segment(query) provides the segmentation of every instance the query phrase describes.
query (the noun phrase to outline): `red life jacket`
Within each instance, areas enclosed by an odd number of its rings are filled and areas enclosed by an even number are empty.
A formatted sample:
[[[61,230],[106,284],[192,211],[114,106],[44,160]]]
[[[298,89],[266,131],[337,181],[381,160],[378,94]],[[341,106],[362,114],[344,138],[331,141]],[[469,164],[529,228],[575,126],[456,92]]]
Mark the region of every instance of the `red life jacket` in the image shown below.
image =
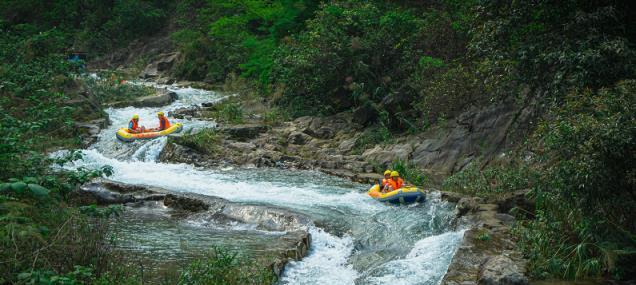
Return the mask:
[[[399,180],[395,181],[392,179],[389,180],[389,185],[394,189],[392,190],[397,190],[401,188],[402,187],[404,183],[403,179],[399,178],[397,179]]]
[[[170,128],[171,126],[170,122],[169,121],[165,116],[161,116],[160,118],[159,116],[159,128],[160,130],[164,130]]]
[[[129,129],[132,130],[136,130],[134,131],[138,130],[139,126],[138,125],[138,120],[131,119],[129,123]]]

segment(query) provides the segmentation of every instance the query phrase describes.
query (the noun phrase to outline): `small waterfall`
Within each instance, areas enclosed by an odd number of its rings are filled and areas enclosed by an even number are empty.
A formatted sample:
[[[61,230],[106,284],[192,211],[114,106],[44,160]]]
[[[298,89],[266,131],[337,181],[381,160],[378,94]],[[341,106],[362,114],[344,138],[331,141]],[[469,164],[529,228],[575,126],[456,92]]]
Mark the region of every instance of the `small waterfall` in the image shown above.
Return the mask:
[[[161,137],[144,144],[135,151],[132,156],[132,161],[136,161],[157,162],[160,154],[167,142],[167,137]]]
[[[287,265],[285,270],[281,278],[280,284],[354,284],[359,274],[348,262],[348,258],[352,253],[354,248],[353,243],[353,239],[349,236],[337,237],[326,232],[322,229],[313,227],[309,229],[313,240],[312,248],[308,256],[301,261],[291,262]]]

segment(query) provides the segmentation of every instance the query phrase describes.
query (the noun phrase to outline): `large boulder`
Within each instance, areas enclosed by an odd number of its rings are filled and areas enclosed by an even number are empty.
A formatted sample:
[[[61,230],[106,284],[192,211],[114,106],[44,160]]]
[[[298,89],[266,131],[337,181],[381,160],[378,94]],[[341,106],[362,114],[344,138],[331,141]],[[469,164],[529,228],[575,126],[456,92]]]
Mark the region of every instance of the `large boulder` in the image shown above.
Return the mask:
[[[288,137],[288,143],[298,145],[303,145],[308,142],[311,138],[310,136],[302,132],[294,131]]]
[[[163,106],[168,105],[176,100],[179,96],[174,92],[160,89],[156,94],[137,98],[131,101],[126,101],[116,102],[108,105],[112,106],[110,107],[121,108],[130,106],[137,107],[159,107]]]
[[[353,137],[355,138],[346,139],[341,142],[338,147],[338,150],[342,153],[347,153],[351,151],[355,145],[357,141],[357,137]]]
[[[141,78],[148,79],[158,77],[160,74],[170,70],[174,64],[179,55],[178,51],[173,53],[166,53],[157,55],[153,61],[149,64],[146,67],[142,73]]]
[[[527,277],[523,274],[525,273],[513,260],[508,257],[503,255],[499,255],[490,258],[482,265],[478,282],[481,285],[526,285],[529,283]]]
[[[413,150],[412,144],[407,143],[402,144],[398,144],[391,146],[386,149],[380,146],[377,146],[371,149],[366,150],[362,155],[362,158],[367,161],[374,161],[383,165],[388,165],[395,161],[408,161]]]
[[[155,95],[147,96],[138,98],[134,103],[133,101],[133,106],[138,107],[158,107],[167,105],[175,101],[178,97],[177,93],[170,91],[164,91]]]

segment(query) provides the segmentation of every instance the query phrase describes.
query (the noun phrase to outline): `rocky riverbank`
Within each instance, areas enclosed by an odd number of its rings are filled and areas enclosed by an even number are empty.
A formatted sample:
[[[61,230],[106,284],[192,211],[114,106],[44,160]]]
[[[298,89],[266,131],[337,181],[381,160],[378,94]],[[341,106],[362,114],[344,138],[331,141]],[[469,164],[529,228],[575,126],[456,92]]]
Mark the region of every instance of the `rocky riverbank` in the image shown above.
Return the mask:
[[[515,220],[510,212],[514,207],[530,215],[534,212],[534,202],[527,198],[528,191],[521,190],[498,198],[489,200],[465,196],[450,192],[442,192],[442,199],[456,203],[456,210],[458,218],[458,228],[468,228],[464,235],[462,243],[455,255],[441,284],[450,285],[461,285],[477,284],[492,285],[496,284],[519,285],[524,285],[529,283],[526,270],[526,261],[514,245],[516,241],[511,232],[511,227]]]

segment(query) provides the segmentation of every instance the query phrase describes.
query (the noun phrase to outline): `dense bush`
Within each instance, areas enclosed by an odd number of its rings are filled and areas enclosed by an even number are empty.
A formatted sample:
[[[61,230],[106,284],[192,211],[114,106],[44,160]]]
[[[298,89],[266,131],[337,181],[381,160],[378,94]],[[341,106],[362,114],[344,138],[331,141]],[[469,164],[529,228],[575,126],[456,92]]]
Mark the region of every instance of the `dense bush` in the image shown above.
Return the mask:
[[[190,285],[199,285],[254,284],[272,284],[277,279],[270,268],[261,265],[246,256],[220,248],[214,248],[206,258],[195,260],[182,270],[177,284]]]
[[[244,76],[249,76],[258,80],[266,88],[269,82],[269,74],[273,61],[271,56],[279,41],[288,35],[302,28],[304,19],[310,16],[316,6],[317,1],[252,1],[242,0],[240,1],[184,1],[179,3],[177,7],[177,19],[180,29],[172,35],[173,40],[178,46],[183,54],[183,58],[176,67],[176,75],[183,78],[194,80],[203,80],[211,82],[222,82],[230,72],[242,72]]]
[[[539,162],[542,167],[540,182],[534,187],[538,210],[536,220],[528,222],[522,236],[532,263],[533,273],[539,276],[580,277],[590,275],[608,274],[616,278],[636,276],[633,265],[636,260],[635,218],[633,210],[636,206],[636,129],[636,80],[620,82],[616,87],[594,91],[588,89],[570,93],[565,99],[565,105],[553,109],[554,118],[543,123],[535,136],[543,143],[540,151]]]
[[[158,0],[128,0],[106,1],[42,1],[32,0],[26,1],[14,0],[0,2],[1,17],[11,25],[27,24],[36,26],[38,30],[46,30],[56,27],[66,33],[69,37],[73,37],[74,41],[66,47],[96,53],[100,53],[117,48],[140,36],[152,35],[162,29],[167,17],[168,13],[172,8],[172,1]]]
[[[489,62],[489,66],[482,71],[487,74],[491,84],[501,83],[510,78],[520,82],[525,82],[552,95],[561,96],[572,88],[596,88],[609,86],[618,80],[632,76],[635,71],[635,53],[633,46],[635,24],[630,18],[631,9],[627,1],[588,1],[568,0],[564,1],[484,1],[477,7],[476,24],[471,34],[470,49],[477,59]]]

